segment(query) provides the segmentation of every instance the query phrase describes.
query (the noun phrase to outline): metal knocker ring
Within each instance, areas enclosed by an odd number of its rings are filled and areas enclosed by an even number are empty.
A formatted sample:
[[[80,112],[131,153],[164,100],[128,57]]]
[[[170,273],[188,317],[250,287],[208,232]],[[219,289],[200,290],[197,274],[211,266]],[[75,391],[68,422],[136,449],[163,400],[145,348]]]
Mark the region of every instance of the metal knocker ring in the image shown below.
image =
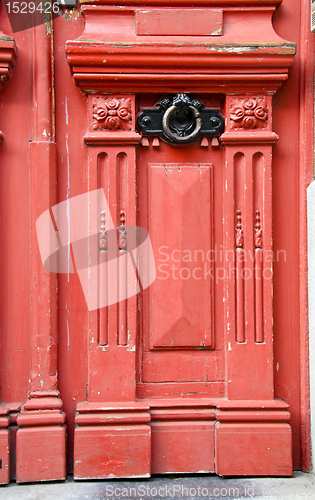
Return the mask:
[[[170,125],[170,120],[172,116],[178,109],[176,105],[171,105],[165,112],[163,116],[162,122],[162,126],[164,134],[172,141],[178,143],[187,143],[193,141],[198,135],[201,129],[202,123],[202,119],[198,110],[194,106],[190,105],[187,106],[193,113],[195,120],[195,127],[193,131],[189,134],[185,136],[178,135],[171,130]]]

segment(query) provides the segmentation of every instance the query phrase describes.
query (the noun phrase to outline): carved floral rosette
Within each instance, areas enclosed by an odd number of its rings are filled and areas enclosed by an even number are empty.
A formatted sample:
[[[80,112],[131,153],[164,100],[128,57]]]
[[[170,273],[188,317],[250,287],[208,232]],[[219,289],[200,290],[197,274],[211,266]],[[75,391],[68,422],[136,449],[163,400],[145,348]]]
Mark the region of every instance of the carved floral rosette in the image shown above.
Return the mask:
[[[93,106],[93,130],[110,130],[108,131],[124,130],[128,131],[132,130],[132,106],[131,99],[127,97],[110,97],[106,98],[100,97],[94,97],[92,102]]]
[[[268,100],[264,97],[246,97],[244,98],[232,98],[230,102],[230,125],[231,129],[268,129]]]

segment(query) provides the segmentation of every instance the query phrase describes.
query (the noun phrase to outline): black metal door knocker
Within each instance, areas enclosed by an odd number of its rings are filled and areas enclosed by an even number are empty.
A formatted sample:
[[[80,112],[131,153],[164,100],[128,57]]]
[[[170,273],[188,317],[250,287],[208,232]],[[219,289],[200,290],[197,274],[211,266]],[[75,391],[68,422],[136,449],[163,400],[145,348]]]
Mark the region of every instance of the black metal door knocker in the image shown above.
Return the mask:
[[[137,119],[137,124],[143,135],[153,135],[158,136],[167,142],[178,144],[185,144],[193,142],[201,136],[219,136],[224,127],[224,120],[218,109],[205,108],[203,104],[197,99],[193,98],[183,93],[179,93],[175,95],[167,97],[158,102],[155,108],[143,108]]]

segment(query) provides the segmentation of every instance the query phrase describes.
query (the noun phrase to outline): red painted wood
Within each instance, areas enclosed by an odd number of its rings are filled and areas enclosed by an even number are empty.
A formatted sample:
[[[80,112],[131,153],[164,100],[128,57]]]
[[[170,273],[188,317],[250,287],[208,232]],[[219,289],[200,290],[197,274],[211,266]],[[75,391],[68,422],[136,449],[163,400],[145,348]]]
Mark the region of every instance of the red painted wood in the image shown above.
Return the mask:
[[[310,424],[310,389],[309,366],[309,343],[308,304],[308,273],[307,250],[307,228],[306,189],[314,178],[314,174],[312,166],[313,161],[314,139],[312,131],[314,127],[314,106],[309,104],[314,103],[312,87],[314,66],[311,54],[314,56],[314,38],[308,28],[311,21],[311,14],[309,9],[301,9],[301,28],[300,33],[301,57],[304,62],[304,68],[302,65],[300,76],[300,131],[301,135],[300,158],[299,156],[301,166],[300,173],[300,190],[299,197],[301,205],[299,224],[301,229],[299,233],[301,257],[300,276],[301,289],[300,300],[300,323],[301,339],[300,343],[301,363],[301,381],[300,385],[301,395],[301,443],[302,469],[309,472],[312,468],[311,455]]]
[[[1,30],[0,33],[0,76],[1,74],[0,91],[11,77],[11,74],[15,63],[16,55],[17,49],[16,51],[16,46],[14,38],[4,34]]]
[[[282,251],[281,258],[274,263],[274,279],[278,286],[274,291],[274,318],[275,338],[280,341],[275,343],[275,390],[277,396],[289,402],[292,411],[293,447],[294,469],[304,468],[310,470],[309,397],[307,396],[309,379],[308,366],[308,348],[307,301],[306,297],[307,281],[306,211],[305,188],[313,179],[313,86],[312,82],[314,69],[314,38],[309,29],[310,11],[290,0],[282,4],[274,20],[274,26],[280,36],[286,37],[299,43],[299,48],[292,69],[290,79],[274,98],[274,129],[280,136],[287,137],[274,146],[274,162],[277,167],[273,176],[273,203],[274,221],[274,252]],[[293,155],[300,168],[287,170],[288,162]],[[300,96],[300,106],[291,107],[293,93]],[[291,131],[288,124],[294,122],[299,123],[298,132]],[[301,15],[301,25],[295,22],[297,13]],[[299,358],[291,356],[290,352],[299,352]],[[290,368],[286,363],[287,356],[291,357]],[[284,16],[292,26],[290,30],[286,24]],[[300,264],[299,271],[294,265],[298,260]],[[289,221],[286,216],[289,212],[293,217]],[[292,304],[291,309],[286,309],[288,303]],[[300,331],[299,335],[294,335],[293,331]],[[297,376],[302,384],[295,382]],[[286,332],[293,332],[289,337]]]
[[[159,190],[157,182],[152,183],[149,176],[152,159],[156,157],[155,165],[164,165],[166,156],[171,164],[164,167],[170,170],[173,158],[178,160],[173,164],[182,166],[181,171],[175,172],[174,181],[163,173],[162,182],[172,182],[175,188],[174,197],[179,196],[178,192],[182,192],[180,174],[185,172],[198,176],[198,166],[191,165],[191,158],[198,154],[202,166],[211,152],[205,148],[200,149],[198,144],[193,144],[180,149],[162,143],[156,150],[152,147],[139,149],[139,225],[149,229],[155,254],[157,279],[150,289],[144,291],[141,330],[141,341],[142,351],[138,367],[139,375],[138,390],[141,397],[151,397],[155,393],[157,397],[170,397],[174,394],[182,394],[189,398],[197,393],[213,396],[222,394],[222,386],[215,381],[223,379],[223,359],[221,351],[185,350],[171,349],[161,352],[155,349],[151,333],[167,320],[159,319],[159,307],[156,307],[156,300],[164,299],[166,293],[170,293],[170,298],[164,302],[164,312],[172,317],[174,305],[188,293],[187,311],[194,307],[197,313],[200,302],[198,292],[191,295],[190,290],[199,285],[198,280],[193,279],[192,273],[208,272],[212,269],[216,247],[218,253],[222,244],[222,233],[218,231],[211,235],[211,230],[205,235],[203,227],[220,227],[222,218],[220,207],[222,196],[220,190],[215,190],[213,203],[208,206],[203,202],[204,215],[195,209],[199,202],[190,201],[188,190],[184,190],[185,198],[182,205],[175,204],[176,214],[173,208],[173,200],[168,198],[166,187],[159,191],[159,198],[165,206],[162,213],[157,202],[153,206],[150,200]],[[223,316],[222,301],[219,297],[222,292],[222,280],[217,280],[216,290],[213,288],[215,299],[210,295],[202,309],[205,319],[210,313],[215,319],[214,330],[219,327],[219,318]],[[173,280],[171,292],[163,292],[161,287],[165,286],[165,271],[172,278],[172,266],[178,275],[182,268],[190,270],[190,280]],[[221,170],[214,168],[214,174],[212,181],[216,187],[221,181]],[[222,151],[212,151],[214,167],[222,159]],[[194,254],[195,250],[201,250],[197,256],[197,261],[186,262],[182,259]],[[170,229],[166,232],[157,232],[152,224]],[[200,236],[193,236],[196,224],[200,224]],[[215,340],[218,349],[222,342],[222,337],[218,336]],[[211,221],[210,206],[217,207],[213,212],[213,224]],[[208,192],[209,201],[211,183],[209,177]],[[186,346],[194,345],[191,340],[186,341]],[[195,190],[199,189],[199,183],[192,185]],[[155,298],[156,289],[162,299]],[[179,248],[181,252],[172,254],[173,250]],[[212,251],[207,258],[207,250]],[[196,326],[193,331],[197,334]],[[177,298],[173,299],[171,294]]]
[[[97,426],[86,426],[75,428],[74,479],[88,479],[118,477],[126,478],[131,477],[143,477],[150,476],[151,468],[151,449],[150,428],[146,425],[136,425],[132,426],[126,425],[121,426],[117,425],[107,427]]]
[[[238,423],[233,424],[221,423],[216,423],[216,470],[219,475],[229,476],[238,475],[270,476],[284,476],[291,475],[292,471],[291,438],[291,427],[287,424],[270,424],[272,423],[262,424],[255,423],[245,425]]]
[[[312,178],[312,124],[313,64],[305,11],[300,25],[298,0],[284,0],[269,23],[276,1],[243,0],[241,9],[234,0],[179,2],[132,1],[129,6],[118,10],[111,0],[83,6],[86,22],[80,17],[62,15],[54,21],[56,126],[56,143],[46,120],[53,115],[47,84],[38,67],[45,61],[44,44],[34,57],[34,42],[29,31],[13,34],[19,53],[9,84],[2,89],[0,127],[4,138],[0,146],[1,332],[1,401],[8,404],[13,418],[24,403],[18,420],[17,459],[19,482],[64,478],[65,410],[68,439],[68,469],[72,469],[75,424],[76,478],[147,475],[153,472],[215,471],[220,474],[291,474],[289,411],[295,469],[310,467],[308,434],[306,285],[305,188]],[[187,243],[235,253],[236,209],[241,211],[244,242],[238,247],[242,253],[264,254],[274,244],[273,306],[270,281],[260,280],[259,263],[250,260],[248,267],[258,278],[226,281],[220,277],[209,287],[175,283],[163,289],[158,282],[137,298],[89,313],[77,273],[58,275],[58,338],[54,314],[48,309],[49,291],[56,279],[41,268],[34,228],[36,217],[55,203],[103,186],[106,190],[116,227],[121,224],[121,211],[127,222],[151,230],[157,264],[160,236],[173,242],[187,230],[194,236]],[[192,91],[207,106],[218,107],[228,120],[220,143],[208,139],[180,148],[154,138],[141,138],[135,127],[135,116],[142,107],[153,106],[164,94]],[[168,31],[172,28],[172,14],[218,8],[223,11],[223,35],[203,36],[200,26],[194,34],[135,34],[134,22],[149,5],[150,15],[169,7]],[[93,130],[92,99],[79,90],[95,92],[102,99],[109,97],[99,92],[113,92],[115,98],[134,97],[130,130]],[[236,99],[268,97],[268,119],[255,128],[245,130],[229,121],[231,95]],[[191,195],[187,202],[180,179],[168,176],[169,184],[150,179],[150,165],[180,165],[187,169]],[[190,335],[163,339],[165,328],[182,307],[184,317],[192,310]],[[206,165],[207,189],[195,176],[194,165]],[[0,4],[0,28],[10,36],[10,26]],[[10,54],[1,47],[11,71],[15,45],[10,38]],[[211,326],[211,342],[197,349],[194,344],[205,341],[204,327]],[[218,253],[214,268],[221,274],[227,266]],[[39,271],[41,290],[33,290],[34,269]],[[262,245],[257,243],[256,215],[259,210]],[[126,284],[123,264],[119,268],[119,288]],[[165,299],[168,314],[162,314],[156,304]],[[11,468],[14,475],[14,439],[11,439]],[[58,198],[54,195],[56,166],[58,170]],[[140,447],[142,460],[134,461],[134,449]],[[52,448],[59,461],[53,463],[50,453]],[[43,126],[52,138],[43,140]],[[38,93],[32,95],[36,73]],[[243,154],[244,168],[236,160]],[[293,42],[299,42],[295,59]],[[188,287],[195,292],[187,299]],[[178,305],[177,296],[187,297]],[[197,453],[189,453],[192,442]],[[173,450],[181,446],[178,457]]]
[[[136,10],[136,31],[137,35],[181,35],[186,37],[190,35],[222,35],[223,11],[218,9],[213,10],[195,9],[146,9],[146,10]]]
[[[30,201],[31,255],[30,305],[31,309],[30,322],[31,343],[30,354],[30,389],[28,399],[17,420],[19,427],[16,435],[17,459],[16,475],[18,482],[30,482],[34,476],[35,480],[65,479],[65,426],[61,427],[65,420],[57,386],[57,275],[44,268],[38,248],[37,238],[43,238],[42,234],[37,235],[37,218],[57,203],[56,160],[56,149],[54,124],[54,102],[51,91],[54,82],[52,64],[54,55],[51,34],[47,34],[46,25],[39,25],[34,28],[32,36],[33,51],[31,59],[33,92],[32,129],[33,137],[29,148],[30,168]],[[48,451],[50,447],[54,450],[55,456],[54,462]],[[44,412],[50,405],[58,410]]]
[[[211,256],[213,234],[212,229],[213,196],[212,165],[195,164],[148,164],[148,188],[149,232],[154,252],[159,262],[159,275],[150,288],[150,349],[165,347],[185,347],[198,348],[212,345],[212,300],[213,278],[211,272],[213,268]],[[196,211],[196,206],[201,203],[202,211]],[[161,228],[167,229],[161,233]]]
[[[269,421],[273,422],[282,421],[290,421],[290,413],[281,411],[268,411],[270,412],[262,411],[249,411],[235,410],[233,411],[223,411],[217,412],[216,417],[219,422],[240,422],[245,421],[249,422],[262,421]]]
[[[65,453],[60,455],[60,450],[65,450],[65,428],[57,425],[47,425],[36,428],[36,421],[32,421],[32,427],[27,427],[19,428],[17,432],[16,462],[17,464],[17,482],[22,483],[26,482],[47,481],[65,479],[66,475]]]
[[[136,35],[135,30],[135,19],[137,8],[127,7],[123,10],[113,6],[83,4],[82,7],[86,21],[84,34],[76,40],[67,41],[66,48],[67,57],[76,83],[83,90],[108,91],[113,92],[122,91],[127,88],[129,92],[175,92],[180,88],[186,91],[199,92],[239,92],[263,90],[275,91],[287,77],[288,68],[292,62],[295,51],[295,44],[285,43],[273,30],[270,21],[274,8],[263,7],[250,9],[227,9],[224,11],[225,27],[219,42],[216,36],[206,38],[202,36],[162,36]],[[103,30],[95,30],[95,25],[102,19]],[[101,34],[106,32],[106,40]],[[235,44],[240,46],[235,50]],[[254,29],[248,28],[255,25]]]
[[[235,0],[194,0],[190,1],[186,0],[136,0],[124,0],[124,5],[129,5],[131,2],[131,5],[154,5],[158,4],[159,5],[190,6],[194,5],[213,6],[236,6]],[[273,6],[281,4],[282,0],[242,0],[242,5],[259,6],[266,6],[271,5]],[[116,0],[101,0],[100,3],[106,3],[106,5],[116,4]]]
[[[0,482],[1,485],[10,483],[10,437],[9,430],[1,428],[0,431],[0,449],[1,459]],[[8,425],[8,422],[5,424]]]
[[[214,422],[205,421],[174,422],[151,422],[152,438],[152,464],[151,471],[153,474],[174,473],[190,473],[215,472],[214,459]],[[206,441],[207,446],[203,446]]]

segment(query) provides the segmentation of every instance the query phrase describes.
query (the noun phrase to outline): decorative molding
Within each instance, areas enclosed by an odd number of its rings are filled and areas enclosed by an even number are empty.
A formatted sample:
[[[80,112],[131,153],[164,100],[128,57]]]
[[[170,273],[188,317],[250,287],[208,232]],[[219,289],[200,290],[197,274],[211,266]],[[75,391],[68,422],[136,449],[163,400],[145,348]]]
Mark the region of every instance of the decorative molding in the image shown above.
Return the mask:
[[[119,249],[122,250],[126,250],[127,246],[126,231],[126,214],[124,210],[120,210],[120,214],[119,217],[120,221],[120,225],[118,226],[119,240]]]
[[[127,132],[118,130],[113,132],[110,135],[107,131],[102,132],[96,131],[93,133],[88,133],[84,135],[84,140],[88,145],[95,146],[103,146],[104,144],[111,145],[137,145],[141,140],[141,134],[134,132]]]
[[[262,232],[260,215],[260,211],[258,210],[256,210],[255,219],[256,219],[255,228],[255,248],[262,248]]]
[[[168,0],[124,0],[123,5],[140,5],[142,9],[145,6],[173,6],[184,7],[199,6],[205,8],[210,6],[215,7],[219,5],[239,8],[240,0]],[[267,6],[275,6],[280,5],[283,0],[242,0],[241,3],[242,6],[258,7]],[[113,5],[117,5],[117,0],[98,0],[97,4]],[[80,4],[86,4],[97,3],[90,0],[80,0]]]
[[[242,221],[242,214],[240,210],[237,210],[236,213],[236,233],[235,237],[236,247],[239,248],[243,248],[244,243],[244,239]]]
[[[255,233],[254,237],[255,253],[254,271],[255,279],[255,342],[260,343],[264,342],[265,335],[264,332],[264,312],[263,285],[263,261],[262,238],[261,218],[260,214],[260,210],[256,210],[255,215]]]
[[[100,250],[107,250],[107,245],[108,241],[107,240],[107,236],[106,231],[107,233],[106,224],[106,212],[104,211],[102,211],[100,217],[100,227],[99,231],[100,235],[99,246],[100,246]]]
[[[254,93],[250,95],[241,94],[237,95],[232,95],[228,94],[226,97],[225,110],[225,131],[220,137],[220,143],[226,145],[252,145],[256,144],[265,145],[272,145],[279,139],[279,135],[272,131],[272,95],[258,95]]]
[[[242,220],[242,214],[241,210],[236,210],[235,244],[236,244],[235,258],[236,266],[235,286],[236,302],[236,334],[235,339],[237,343],[243,343],[246,341],[245,330],[245,309],[244,278],[243,274],[244,268],[244,252],[243,248],[244,242],[244,238]]]
[[[126,97],[120,97],[112,96],[107,98],[99,97],[93,97],[93,130],[108,130],[110,131],[123,130],[132,131],[132,103],[130,98]]]
[[[94,479],[137,477],[149,477],[151,472],[151,435],[149,406],[141,403],[132,401],[128,402],[84,402],[78,403],[76,407],[74,441],[74,478],[78,480],[96,478]]]
[[[230,105],[230,122],[231,120],[230,128],[239,129],[268,129],[268,103],[266,97],[246,97],[244,98],[231,98]]]
[[[6,36],[1,30],[0,33],[0,58],[1,62],[0,67],[0,91],[9,80],[11,76],[14,67],[15,61],[17,54],[17,49],[14,38],[10,36]]]
[[[220,37],[193,35],[141,35],[136,32],[136,22],[138,11],[151,16],[150,12],[143,12],[143,3],[140,8],[135,5],[119,7],[114,5],[86,2],[81,5],[81,10],[85,19],[85,28],[83,33],[78,39],[66,41],[66,54],[75,82],[86,93],[114,92],[140,92],[148,93],[157,92],[166,93],[182,87],[186,92],[259,93],[263,87],[265,93],[274,93],[286,79],[296,51],[296,44],[281,39],[274,31],[271,20],[275,7],[255,2],[255,17],[250,9],[223,9],[223,17],[229,15],[230,23],[224,23],[223,33]],[[158,7],[172,9],[175,0],[169,0]],[[246,21],[248,29],[247,38],[250,42],[244,42],[243,26]],[[236,1],[230,0],[230,7]]]
[[[242,133],[238,130],[234,131],[228,131],[223,133],[220,137],[220,143],[223,144],[235,145],[238,144],[252,144],[271,145],[275,143],[279,138],[277,134],[268,130],[256,129],[257,130],[249,129],[241,129]]]

